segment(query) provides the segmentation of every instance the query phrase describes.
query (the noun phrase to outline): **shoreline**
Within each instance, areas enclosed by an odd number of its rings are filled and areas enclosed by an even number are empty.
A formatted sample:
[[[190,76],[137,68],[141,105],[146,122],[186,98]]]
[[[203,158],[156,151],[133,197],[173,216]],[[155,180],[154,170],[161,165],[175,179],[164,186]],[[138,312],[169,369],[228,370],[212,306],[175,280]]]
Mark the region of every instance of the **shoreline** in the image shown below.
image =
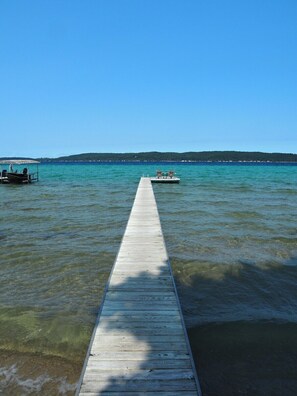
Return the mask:
[[[255,165],[259,164],[260,165],[264,164],[271,165],[297,165],[297,161],[261,161],[243,160],[235,161],[231,160],[205,161],[183,160],[182,161],[168,160],[162,160],[158,161],[150,160],[44,160],[40,159],[40,164],[164,164],[169,164],[167,163],[176,164],[213,164],[248,165]]]

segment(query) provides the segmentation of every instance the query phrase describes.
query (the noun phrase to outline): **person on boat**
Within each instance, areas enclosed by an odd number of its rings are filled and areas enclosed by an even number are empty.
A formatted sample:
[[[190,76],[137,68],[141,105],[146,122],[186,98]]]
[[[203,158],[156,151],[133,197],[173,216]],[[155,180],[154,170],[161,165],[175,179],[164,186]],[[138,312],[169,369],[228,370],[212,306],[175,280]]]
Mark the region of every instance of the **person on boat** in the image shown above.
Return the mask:
[[[28,174],[28,169],[25,167],[23,170],[23,174],[26,175]]]
[[[9,172],[12,173],[13,172],[13,168],[12,164],[9,164]]]

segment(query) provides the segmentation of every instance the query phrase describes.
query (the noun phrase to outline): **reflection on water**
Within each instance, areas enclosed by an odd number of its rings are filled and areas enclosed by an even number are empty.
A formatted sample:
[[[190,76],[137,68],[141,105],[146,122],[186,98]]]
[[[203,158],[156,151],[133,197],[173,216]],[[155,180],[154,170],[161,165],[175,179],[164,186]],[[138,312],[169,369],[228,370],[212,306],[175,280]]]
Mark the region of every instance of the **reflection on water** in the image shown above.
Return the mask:
[[[295,395],[293,388],[297,389],[293,365],[296,360],[297,346],[293,338],[297,323],[297,294],[295,285],[297,267],[296,186],[296,166],[247,166],[175,165],[175,169],[182,180],[180,185],[155,185],[154,189],[160,213],[164,234],[196,360],[204,395],[233,395]],[[72,394],[81,368],[106,281],[119,246],[133,201],[139,178],[143,174],[154,174],[158,165],[40,165],[41,183],[28,186],[1,186],[0,247],[0,387],[4,394]]]

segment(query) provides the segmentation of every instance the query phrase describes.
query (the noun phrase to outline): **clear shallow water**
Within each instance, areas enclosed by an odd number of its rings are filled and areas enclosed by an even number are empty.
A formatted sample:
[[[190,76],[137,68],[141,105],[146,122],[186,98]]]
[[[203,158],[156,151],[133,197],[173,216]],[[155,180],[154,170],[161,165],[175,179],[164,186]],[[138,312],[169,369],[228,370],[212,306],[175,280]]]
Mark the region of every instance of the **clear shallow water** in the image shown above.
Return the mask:
[[[171,261],[204,395],[295,395],[297,387],[297,295],[296,286],[297,264],[297,166],[179,165],[172,166],[182,179],[181,185],[158,185],[154,187],[167,247]],[[155,173],[156,168],[169,169],[167,165],[138,165],[52,164],[40,166],[41,182],[28,186],[0,186],[1,205],[0,233],[0,389],[3,394],[73,394],[85,355],[104,288],[125,228],[140,176]]]

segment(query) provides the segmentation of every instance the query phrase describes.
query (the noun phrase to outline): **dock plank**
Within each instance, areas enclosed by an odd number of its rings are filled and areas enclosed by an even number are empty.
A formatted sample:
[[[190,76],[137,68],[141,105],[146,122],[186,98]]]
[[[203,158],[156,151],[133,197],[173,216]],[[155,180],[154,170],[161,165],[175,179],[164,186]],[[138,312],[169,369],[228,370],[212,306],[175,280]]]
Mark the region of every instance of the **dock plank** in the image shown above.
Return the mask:
[[[121,379],[117,380],[117,377],[111,377],[107,380],[102,380],[102,382],[98,376],[97,378],[91,377],[87,382],[83,382],[82,386],[83,392],[97,392],[97,395],[101,395],[105,391],[108,389],[109,392],[117,392],[121,395],[123,390],[128,391],[137,391],[142,390],[142,392],[166,390],[167,391],[175,391],[178,396],[180,391],[191,391],[196,390],[196,385],[194,379],[191,380],[187,379],[183,379],[149,380],[150,381],[142,380],[134,380],[132,375],[132,378],[128,379]]]
[[[149,178],[141,178],[128,222],[106,290],[92,338],[76,395],[84,396],[101,395],[154,395],[166,396],[181,395],[193,396],[201,395],[200,388],[190,350],[164,240],[153,190]]]
[[[151,392],[145,392],[145,396],[177,396],[176,392],[174,391],[155,391]],[[143,392],[142,391],[140,392],[136,391],[132,392],[121,391],[120,395],[123,396],[143,396]],[[195,391],[179,391],[178,396],[197,396],[197,392]],[[107,392],[103,391],[99,393],[102,396],[114,396],[118,393],[112,392]],[[86,392],[81,392],[80,395],[83,396],[98,396],[98,393],[89,392],[85,393]]]

